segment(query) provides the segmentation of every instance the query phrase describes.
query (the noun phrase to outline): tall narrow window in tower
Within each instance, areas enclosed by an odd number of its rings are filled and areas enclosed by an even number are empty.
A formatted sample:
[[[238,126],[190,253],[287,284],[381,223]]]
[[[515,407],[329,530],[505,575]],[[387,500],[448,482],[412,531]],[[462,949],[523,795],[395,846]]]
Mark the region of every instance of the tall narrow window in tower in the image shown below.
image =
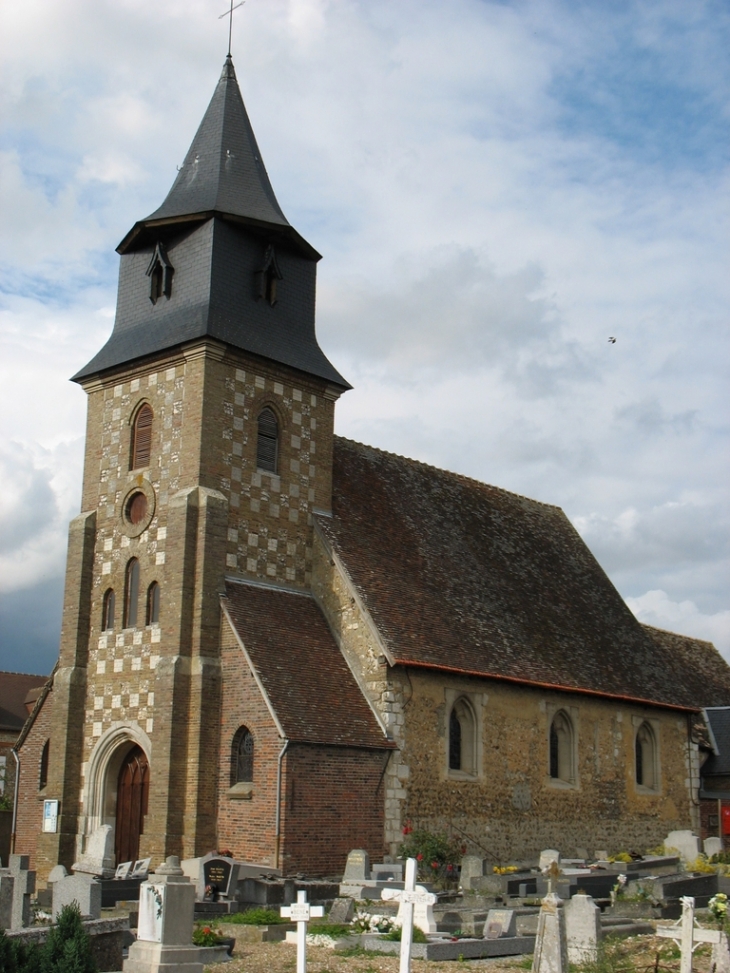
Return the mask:
[[[635,776],[636,784],[647,789],[656,789],[658,780],[657,763],[657,750],[655,737],[651,726],[645,722],[638,729],[635,740]]]
[[[555,714],[550,727],[549,750],[549,772],[552,779],[569,783],[573,783],[575,778],[574,765],[574,733],[572,723],[568,715],[562,710]]]
[[[134,419],[132,430],[131,443],[130,469],[137,469],[149,466],[151,451],[153,415],[152,409],[146,402],[138,411]]]
[[[110,631],[114,629],[115,606],[115,594],[113,589],[109,588],[105,593],[103,602],[102,619],[102,631]]]
[[[50,740],[46,740],[42,749],[39,770],[39,790],[43,790],[47,785],[48,779],[49,757]]]
[[[449,770],[472,775],[476,774],[476,719],[470,702],[465,697],[460,697],[453,705],[449,719]]]
[[[124,628],[128,628],[135,627],[137,624],[139,593],[140,571],[139,562],[136,558],[132,558],[127,565],[125,583]]]
[[[262,268],[256,273],[257,293],[257,299],[266,299],[272,307],[277,303],[277,282],[284,279],[279,268],[275,252],[273,245],[269,245],[265,252]]]
[[[263,409],[258,418],[257,453],[257,467],[262,470],[276,473],[278,466],[278,425],[276,417],[273,411],[268,407]]]
[[[236,732],[232,743],[231,766],[231,786],[241,783],[252,782],[253,778],[254,739],[247,727],[243,726]]]
[[[146,624],[150,625],[159,623],[160,607],[160,585],[155,581],[148,587],[147,602]]]
[[[150,280],[150,300],[155,305],[163,296],[169,299],[171,295],[174,270],[167,254],[164,244],[158,242],[156,246],[146,272]]]

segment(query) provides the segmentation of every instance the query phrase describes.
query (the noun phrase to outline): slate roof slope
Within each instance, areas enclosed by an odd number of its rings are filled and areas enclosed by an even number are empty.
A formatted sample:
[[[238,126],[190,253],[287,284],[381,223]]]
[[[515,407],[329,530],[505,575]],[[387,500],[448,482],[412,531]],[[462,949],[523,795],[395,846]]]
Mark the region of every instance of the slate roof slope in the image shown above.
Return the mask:
[[[227,581],[224,608],[260,679],[286,737],[297,742],[376,748],[388,748],[394,745],[386,738],[336,644],[321,612],[312,597],[238,582]]]
[[[714,753],[706,760],[701,769],[701,777],[718,776],[730,776],[730,705],[719,707],[708,707],[705,712],[706,716],[718,753]]]
[[[654,643],[661,659],[661,664],[671,679],[682,683],[685,692],[700,700],[703,707],[730,705],[730,668],[716,648],[711,642],[672,632],[647,625],[642,626]]]
[[[280,234],[314,260],[321,256],[291,227],[283,213],[272,188],[239,88],[232,60],[228,54],[215,91],[178,174],[166,198],[160,207],[144,219],[138,222],[119,245],[118,251],[123,254],[146,228],[197,216],[211,215],[215,213],[237,218],[252,225],[278,230]]]
[[[48,678],[36,675],[12,672],[0,672],[0,730],[19,733],[29,715],[25,703],[28,696],[32,691],[43,687]]]
[[[708,669],[700,680],[692,678],[691,666],[683,656],[669,669],[665,652],[634,617],[561,509],[460,476],[336,437],[334,452],[332,518],[318,518],[318,527],[340,557],[395,662],[696,709],[721,692],[727,682],[728,666],[717,657],[718,675]]]

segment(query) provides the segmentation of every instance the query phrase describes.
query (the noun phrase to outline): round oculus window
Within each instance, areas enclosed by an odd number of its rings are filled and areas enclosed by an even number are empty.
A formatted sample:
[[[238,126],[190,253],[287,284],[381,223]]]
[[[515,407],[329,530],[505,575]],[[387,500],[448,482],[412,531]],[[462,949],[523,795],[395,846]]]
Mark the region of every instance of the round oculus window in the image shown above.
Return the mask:
[[[128,499],[126,507],[126,516],[130,524],[136,526],[140,524],[145,520],[148,509],[148,501],[144,492],[139,491],[132,494],[132,496]]]

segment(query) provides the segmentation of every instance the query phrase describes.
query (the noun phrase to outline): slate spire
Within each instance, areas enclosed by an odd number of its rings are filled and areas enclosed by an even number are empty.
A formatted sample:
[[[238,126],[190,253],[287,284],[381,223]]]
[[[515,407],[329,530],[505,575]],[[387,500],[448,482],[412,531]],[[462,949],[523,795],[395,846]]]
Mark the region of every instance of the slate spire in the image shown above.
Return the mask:
[[[175,181],[163,204],[143,222],[166,219],[213,211],[262,223],[284,226],[289,225],[277,201],[266,171],[240,92],[230,53],[226,58],[216,89]]]

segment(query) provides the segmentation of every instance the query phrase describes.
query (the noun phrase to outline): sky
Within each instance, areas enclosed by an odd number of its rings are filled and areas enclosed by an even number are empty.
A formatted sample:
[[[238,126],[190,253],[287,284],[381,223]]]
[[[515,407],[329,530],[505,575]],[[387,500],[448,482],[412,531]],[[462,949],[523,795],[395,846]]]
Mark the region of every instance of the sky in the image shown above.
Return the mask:
[[[276,195],[289,221],[320,252],[317,329],[324,352],[354,387],[337,404],[337,433],[562,507],[640,621],[713,641],[730,660],[728,405],[728,147],[730,143],[730,7],[722,0],[248,0],[233,16],[233,56],[241,89]],[[165,198],[214,90],[227,49],[226,0],[25,0],[0,6],[0,342],[0,669],[47,674],[57,657],[68,521],[79,512],[86,394],[68,379],[102,347],[113,325],[120,239]]]

